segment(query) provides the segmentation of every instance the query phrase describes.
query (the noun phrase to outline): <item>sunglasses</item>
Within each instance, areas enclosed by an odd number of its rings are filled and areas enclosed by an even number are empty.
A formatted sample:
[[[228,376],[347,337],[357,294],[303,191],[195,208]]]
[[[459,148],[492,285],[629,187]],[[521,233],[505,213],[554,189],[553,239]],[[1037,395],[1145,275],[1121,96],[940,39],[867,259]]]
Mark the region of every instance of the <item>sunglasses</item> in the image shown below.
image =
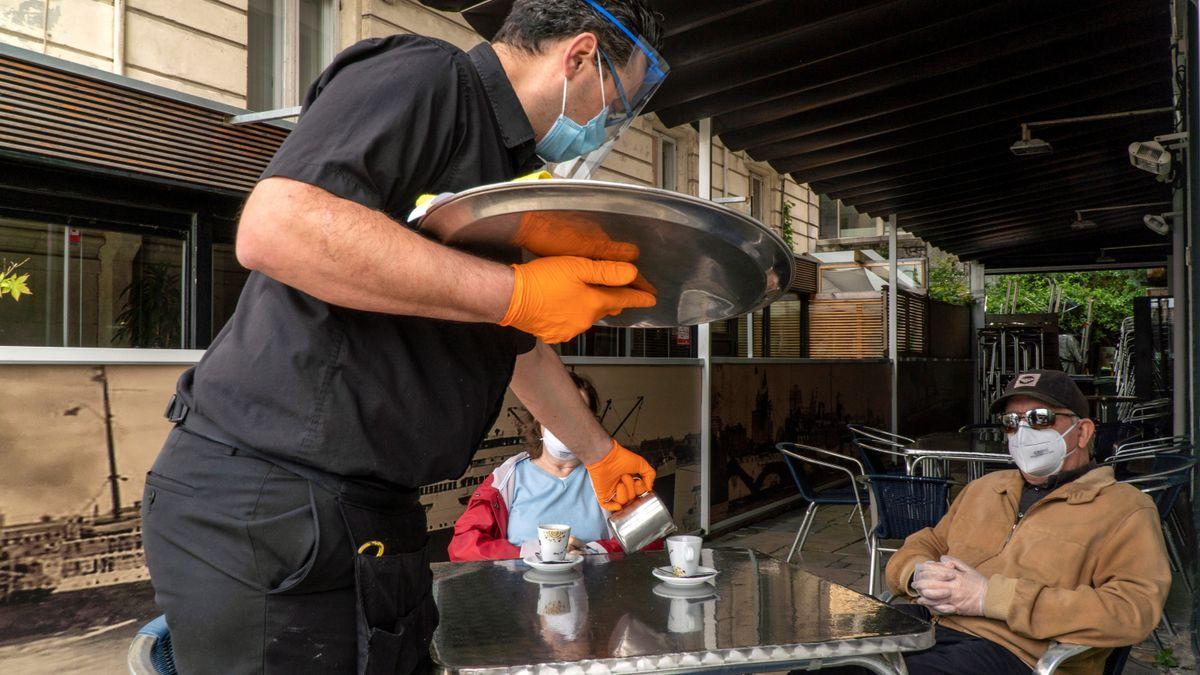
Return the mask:
[[[1015,412],[1010,412],[997,415],[996,420],[1006,432],[1011,433],[1016,431],[1023,419],[1033,429],[1045,429],[1053,426],[1058,416],[1077,418],[1080,417],[1073,413],[1062,413],[1046,408],[1034,408],[1023,413]]]

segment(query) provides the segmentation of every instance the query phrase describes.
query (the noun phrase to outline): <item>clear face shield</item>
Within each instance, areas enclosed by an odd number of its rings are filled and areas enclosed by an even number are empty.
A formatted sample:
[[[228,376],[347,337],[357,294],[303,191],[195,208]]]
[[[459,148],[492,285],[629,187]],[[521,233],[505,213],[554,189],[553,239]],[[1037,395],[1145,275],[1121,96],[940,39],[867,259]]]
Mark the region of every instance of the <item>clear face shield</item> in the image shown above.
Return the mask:
[[[606,158],[620,136],[641,112],[649,100],[661,85],[669,70],[667,63],[641,36],[635,34],[622,24],[609,12],[593,0],[584,0],[599,14],[614,25],[626,36],[633,46],[633,51],[628,63],[623,69],[601,50],[601,59],[614,84],[616,96],[608,102],[609,110],[606,121],[604,142],[596,149],[580,157],[546,165],[556,178],[588,179]]]

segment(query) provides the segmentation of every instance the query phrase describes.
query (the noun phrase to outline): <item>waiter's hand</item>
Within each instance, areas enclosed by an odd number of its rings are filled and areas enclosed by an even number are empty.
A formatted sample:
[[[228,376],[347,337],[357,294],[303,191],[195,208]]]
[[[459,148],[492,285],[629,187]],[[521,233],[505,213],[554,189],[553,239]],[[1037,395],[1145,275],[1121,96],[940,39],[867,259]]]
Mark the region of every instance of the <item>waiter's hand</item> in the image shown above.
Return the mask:
[[[614,440],[610,451],[601,461],[586,465],[601,507],[609,511],[619,510],[645,492],[651,490],[657,473],[643,457],[626,449]]]
[[[528,263],[514,265],[513,291],[508,309],[499,325],[512,326],[537,337],[547,344],[562,343],[582,333],[604,316],[614,316],[629,307],[652,307],[656,301],[652,293],[627,287],[637,279],[637,269],[630,263],[562,256],[535,259]]]

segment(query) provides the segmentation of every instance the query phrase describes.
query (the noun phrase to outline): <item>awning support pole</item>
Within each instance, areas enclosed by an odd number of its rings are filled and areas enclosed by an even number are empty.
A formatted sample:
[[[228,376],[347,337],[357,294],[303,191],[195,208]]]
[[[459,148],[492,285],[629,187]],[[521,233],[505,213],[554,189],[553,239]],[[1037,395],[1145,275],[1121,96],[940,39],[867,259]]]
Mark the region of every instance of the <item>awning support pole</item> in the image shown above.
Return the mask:
[[[985,320],[985,302],[986,298],[985,281],[985,266],[979,262],[968,262],[968,284],[972,300],[970,325],[971,329],[970,337],[973,363],[973,414],[975,423],[983,423],[987,421],[986,408],[989,402],[983,400],[982,386],[983,360],[985,356],[979,345],[979,330],[983,328]]]
[[[700,401],[701,486],[700,525],[701,531],[706,534],[711,530],[712,473],[711,394],[711,324],[705,323],[698,326],[697,347],[698,355],[702,362],[702,371]],[[712,121],[710,117],[699,120],[698,195],[701,199],[712,199]]]
[[[888,357],[891,365],[890,374],[891,383],[890,388],[890,429],[893,434],[899,434],[898,405],[898,383],[899,379],[898,344],[898,280],[897,257],[897,239],[898,217],[894,214],[889,216],[888,285]]]

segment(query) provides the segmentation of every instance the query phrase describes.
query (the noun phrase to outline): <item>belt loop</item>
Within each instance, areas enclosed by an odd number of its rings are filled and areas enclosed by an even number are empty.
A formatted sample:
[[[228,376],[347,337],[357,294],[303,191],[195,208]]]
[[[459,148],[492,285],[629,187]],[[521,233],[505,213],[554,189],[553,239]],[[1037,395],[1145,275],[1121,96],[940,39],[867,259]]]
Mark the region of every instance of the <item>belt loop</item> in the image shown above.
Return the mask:
[[[164,417],[169,421],[176,424],[182,423],[186,418],[190,409],[180,398],[178,393],[173,393],[169,400],[168,404],[164,413]]]

